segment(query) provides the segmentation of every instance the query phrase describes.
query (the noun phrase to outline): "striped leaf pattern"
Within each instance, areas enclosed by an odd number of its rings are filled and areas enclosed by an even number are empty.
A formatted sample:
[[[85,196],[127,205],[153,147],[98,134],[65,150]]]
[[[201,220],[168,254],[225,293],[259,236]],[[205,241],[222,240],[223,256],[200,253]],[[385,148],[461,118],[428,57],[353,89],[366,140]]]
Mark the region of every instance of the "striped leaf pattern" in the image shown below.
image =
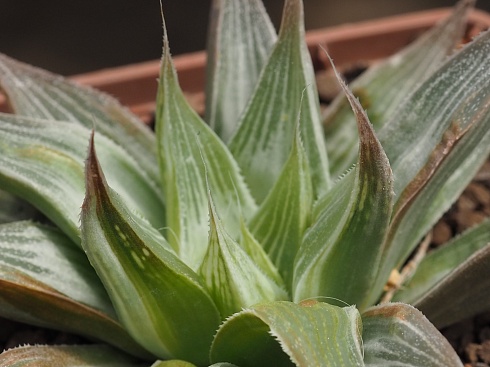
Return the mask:
[[[212,363],[225,360],[242,367],[281,366],[296,366],[300,367],[319,366],[350,366],[364,366],[362,353],[361,338],[361,322],[359,312],[353,307],[342,308],[314,301],[309,301],[300,305],[289,302],[279,302],[259,304],[234,315],[221,326],[215,338],[211,351],[211,357]]]
[[[110,297],[120,320],[130,335],[156,356],[163,359],[180,358],[199,364],[204,364],[208,358],[208,351],[215,331],[219,324],[220,318],[214,303],[207,293],[201,280],[189,267],[176,256],[164,238],[144,220],[132,214],[114,191],[108,187],[95,153],[92,136],[86,167],[86,183],[87,191],[81,214],[82,232],[82,245]]]
[[[206,176],[211,190],[216,193],[214,199],[218,210],[224,219],[224,226],[233,238],[238,238],[240,234],[240,222],[242,217],[248,219],[256,209],[256,204],[243,180],[237,164],[224,144],[214,132],[203,121],[188,104],[178,84],[177,77],[169,52],[168,42],[165,35],[165,43],[157,103],[156,124],[160,162],[162,170],[162,184],[167,200],[168,238],[183,261],[195,270],[199,268],[206,252],[208,243],[208,209]]]
[[[229,144],[230,149],[241,168],[252,193],[259,203],[263,201],[279,177],[282,169],[289,156],[299,115],[300,117],[301,134],[307,154],[315,198],[324,194],[330,188],[330,180],[328,172],[328,163],[320,119],[318,99],[312,64],[304,39],[303,6],[301,0],[286,0],[279,38],[259,80],[255,91],[242,118],[238,129]]]
[[[393,185],[393,177],[388,160],[369,122],[367,115],[358,101],[342,81],[341,84],[357,118],[360,141],[358,164],[344,179],[339,181],[318,205],[323,208],[313,224],[307,231],[295,262],[293,292],[294,301],[317,296],[333,297],[349,304],[356,304],[361,310],[370,305],[368,300],[373,291],[382,252],[382,245],[388,229],[394,200]]]
[[[211,22],[208,34],[206,102],[206,121],[223,141],[227,142],[237,128],[239,118],[254,89],[262,69],[277,38],[275,31],[262,2],[258,0],[214,0],[210,18]]]
[[[449,343],[420,311],[409,305],[396,303],[372,307],[362,314],[363,330],[362,334],[364,349],[364,359],[366,367],[390,366],[405,367],[463,367],[459,357]]]
[[[70,239],[63,234],[58,229],[25,221],[0,225],[0,316],[22,322],[65,331],[104,341],[128,352],[141,357],[148,357],[148,353],[131,338],[118,321],[111,303],[100,281],[83,252],[74,246]]]
[[[350,87],[368,113],[371,122],[377,131],[390,121],[397,118],[394,114],[404,100],[426,79],[441,65],[461,40],[466,24],[467,15],[474,5],[474,0],[459,1],[451,16],[424,34],[411,44],[394,55],[379,63],[372,66],[364,73],[353,81]],[[329,107],[324,115],[325,134],[331,172],[332,176],[336,177],[345,172],[356,161],[358,149],[357,145],[358,139],[355,118],[350,110],[350,106],[344,95],[339,95]]]
[[[67,130],[65,122],[28,118],[15,115],[0,114],[0,182],[4,188],[28,200],[61,228],[75,243],[79,243],[79,213],[84,195],[84,163],[91,130],[81,125],[73,125]],[[97,137],[102,163],[106,167],[109,181],[122,195],[132,209],[144,216],[157,228],[163,227],[165,222],[162,196],[136,161],[126,154],[125,150],[108,138],[102,135]]]
[[[306,153],[303,147],[298,127],[296,131],[291,153],[275,185],[250,222],[251,231],[264,248],[272,262],[276,265],[290,292],[292,283],[294,259],[302,241],[303,234],[310,222],[310,215],[313,204],[313,195]]]
[[[89,129],[96,128],[98,132],[108,137],[126,150],[129,155],[136,161],[149,178],[151,184],[156,187],[159,181],[158,166],[156,158],[156,144],[155,137],[148,128],[116,100],[108,95],[86,86],[82,86],[62,77],[20,62],[0,53],[0,87],[6,94],[16,114],[35,118],[68,122],[82,125]]]
[[[78,367],[82,366],[101,367],[115,366],[122,367],[146,367],[147,365],[125,354],[104,345],[95,345],[68,345],[46,346],[37,345],[35,346],[24,346],[8,350],[0,355],[0,365],[12,367],[50,367],[54,366],[61,367]]]
[[[284,289],[273,280],[274,274],[270,275],[254,261],[226,231],[217,215],[211,196],[209,195],[210,205],[210,229],[209,246],[199,272],[203,278],[211,295],[215,301],[221,313],[221,317],[225,318],[245,307],[261,302],[280,300],[286,300],[288,296]]]
[[[378,289],[384,284],[392,269],[400,267],[422,238],[457,198],[490,154],[490,71],[490,32],[486,32],[451,58],[430,78],[416,91],[399,112],[399,119],[391,123],[380,131],[379,136],[390,160],[395,178],[395,189],[397,200],[384,250],[381,269],[378,278]],[[374,292],[370,301],[374,303],[378,296]],[[408,125],[414,126],[407,130]]]

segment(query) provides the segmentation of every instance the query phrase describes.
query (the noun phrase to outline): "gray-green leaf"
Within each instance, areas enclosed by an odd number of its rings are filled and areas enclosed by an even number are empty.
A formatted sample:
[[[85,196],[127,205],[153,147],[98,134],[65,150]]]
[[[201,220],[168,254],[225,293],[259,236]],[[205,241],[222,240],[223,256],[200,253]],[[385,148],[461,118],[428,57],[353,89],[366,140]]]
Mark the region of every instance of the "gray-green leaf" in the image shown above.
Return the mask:
[[[210,228],[209,245],[199,272],[204,280],[211,295],[215,301],[223,319],[244,308],[260,302],[279,300],[284,300],[288,298],[283,286],[279,285],[274,281],[272,276],[264,272],[264,268],[257,265],[244,249],[227,233],[216,212],[211,196],[209,195]]]
[[[443,327],[488,310],[490,307],[490,272],[488,264],[490,263],[490,242],[487,245],[476,252],[449,274],[438,284],[414,303],[416,307],[421,309],[433,323],[439,327]]]
[[[210,355],[212,362],[227,361],[242,367],[279,366],[296,366],[300,367],[325,366],[339,367],[344,366],[364,366],[362,354],[361,337],[362,328],[359,312],[353,307],[342,308],[314,301],[310,301],[300,305],[290,302],[276,302],[260,304],[252,307],[232,316],[220,327],[213,343]]]
[[[293,277],[293,270],[294,260],[301,243],[304,232],[310,223],[310,215],[313,204],[313,195],[306,153],[297,130],[290,155],[276,183],[250,222],[250,229],[256,238],[266,251],[271,259],[278,269],[286,284],[290,293]]]
[[[486,159],[490,152],[490,32],[485,32],[448,61],[416,91],[398,114],[399,118],[388,125],[380,131],[379,136],[392,165],[395,179],[395,191],[398,195],[383,255],[383,266],[379,273],[378,286],[385,282],[393,268],[400,267],[422,238],[457,198]],[[373,294],[372,303],[380,295]]]
[[[90,130],[83,126],[75,124],[68,125],[64,122],[36,119],[14,115],[0,114],[0,187],[18,195],[33,204],[68,235],[75,243],[79,243],[79,213],[84,194],[84,184],[83,167],[90,135]],[[97,145],[100,152],[102,164],[106,169],[109,181],[121,193],[132,209],[144,216],[157,228],[165,226],[162,195],[136,161],[127,155],[126,151],[107,137],[100,135],[97,139]]]
[[[40,326],[76,333],[94,339],[102,340],[133,354],[147,357],[148,353],[135,343],[118,322],[112,305],[99,279],[82,251],[73,245],[69,238],[57,229],[28,222],[9,223],[0,226],[0,316]]]
[[[175,255],[171,247],[160,234],[142,219],[132,214],[114,191],[108,187],[96,157],[92,138],[86,168],[86,195],[82,210],[81,218],[82,245],[108,292],[121,322],[132,337],[161,359],[176,358],[184,359],[197,364],[205,364],[208,359],[208,352],[214,333],[220,322],[219,314],[214,303],[205,289],[199,277]]]
[[[490,219],[487,219],[478,225],[466,231],[446,244],[431,252],[420,262],[413,277],[403,284],[399,291],[395,295],[393,300],[413,304],[421,298],[430,297],[430,294],[434,287],[450,274],[467,261],[471,261],[471,256],[477,251],[490,244]],[[464,288],[470,291],[476,291],[474,286]],[[467,297],[460,296],[466,300]],[[464,291],[460,289],[458,292]],[[482,296],[478,293],[478,297]]]
[[[113,98],[108,95],[95,90],[87,86],[82,86],[62,77],[12,59],[0,53],[0,87],[4,90],[15,113],[21,115],[35,118],[68,122],[82,125],[89,129],[93,127],[125,149],[126,153],[130,155],[139,165],[155,186],[159,182],[158,166],[156,158],[156,143],[154,135],[140,120]],[[67,124],[64,128],[69,129],[71,124]]]
[[[392,366],[405,367],[463,367],[462,363],[454,350],[449,343],[421,312],[409,305],[397,303],[376,306],[367,310],[362,315],[363,331],[362,335],[364,348],[364,359],[366,367]]]
[[[238,124],[238,120],[254,89],[261,71],[277,38],[275,31],[261,0],[214,0],[210,17],[211,23],[208,32],[206,103],[206,115],[205,120],[226,143],[234,132]]]
[[[104,345],[67,345],[47,346],[38,345],[34,346],[25,346],[19,347],[5,351],[0,355],[0,366],[5,367],[107,367],[147,367],[148,363],[142,363],[135,359],[121,352]]]
[[[157,101],[156,120],[160,163],[162,170],[162,184],[167,201],[168,238],[182,260],[194,270],[199,268],[206,252],[208,243],[208,206],[206,176],[210,187],[215,194],[214,198],[218,211],[222,214],[226,229],[236,239],[240,234],[240,223],[242,216],[247,220],[256,209],[256,205],[241,175],[237,164],[225,145],[219,138],[188,104],[178,84],[177,76],[170,55],[168,41],[165,33],[163,56]]]
[[[348,173],[345,178],[337,182],[333,189],[317,204],[319,214],[314,223],[306,233],[295,262],[293,292],[293,300],[298,301],[312,297],[322,296],[340,300],[349,304],[357,304],[358,308],[362,309],[370,305],[369,296],[372,292],[380,261],[383,242],[388,229],[393,206],[393,177],[388,160],[370,124],[366,114],[359,103],[342,81],[341,84],[356,115],[360,137],[359,162],[355,170]]]
[[[289,156],[299,114],[300,120],[301,134],[307,154],[315,198],[322,196],[330,188],[330,179],[328,171],[328,162],[321,124],[318,99],[312,64],[304,39],[303,6],[301,0],[287,0],[284,7],[283,18],[278,40],[258,82],[257,87],[243,115],[238,129],[229,144],[230,149],[243,171],[247,183],[259,204],[263,201],[277,180],[285,163]]]
[[[403,101],[415,88],[435,71],[460,41],[466,24],[467,15],[474,4],[474,0],[464,0],[459,2],[451,16],[427,32],[406,48],[385,60],[371,67],[350,85],[352,90],[368,113],[370,120],[377,131],[390,120]],[[355,126],[355,120],[345,96],[339,95],[326,111],[324,118],[326,143],[329,159],[331,175],[337,177],[350,167],[355,161],[357,154],[357,145],[358,135]]]

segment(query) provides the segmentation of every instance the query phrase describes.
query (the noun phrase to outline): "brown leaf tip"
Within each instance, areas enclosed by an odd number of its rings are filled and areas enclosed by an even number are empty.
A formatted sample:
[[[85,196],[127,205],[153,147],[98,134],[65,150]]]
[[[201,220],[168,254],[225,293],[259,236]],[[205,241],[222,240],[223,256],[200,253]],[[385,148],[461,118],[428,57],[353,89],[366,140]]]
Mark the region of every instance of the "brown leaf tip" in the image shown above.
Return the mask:
[[[85,175],[86,193],[82,208],[86,208],[89,203],[89,199],[95,195],[97,196],[100,195],[101,191],[105,191],[105,188],[107,184],[103,173],[98,160],[95,147],[95,133],[93,129],[89,140],[88,153],[85,165]]]

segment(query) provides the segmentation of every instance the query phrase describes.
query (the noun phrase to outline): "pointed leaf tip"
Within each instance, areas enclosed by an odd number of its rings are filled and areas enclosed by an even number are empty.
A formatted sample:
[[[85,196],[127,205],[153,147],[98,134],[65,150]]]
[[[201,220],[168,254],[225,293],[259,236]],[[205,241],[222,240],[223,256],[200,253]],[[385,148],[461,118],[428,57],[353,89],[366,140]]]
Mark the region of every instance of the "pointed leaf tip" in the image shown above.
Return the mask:
[[[134,339],[159,358],[185,358],[195,363],[204,364],[213,334],[220,323],[219,314],[214,303],[205,289],[200,278],[185,264],[177,257],[163,236],[146,221],[133,213],[115,192],[106,184],[102,170],[99,166],[92,137],[88,155],[86,175],[87,183],[87,193],[82,214],[82,245],[109,294],[112,302],[122,323]],[[177,297],[168,297],[169,294],[180,295]],[[187,328],[180,327],[185,321]],[[187,302],[190,298],[195,302]]]
[[[324,195],[331,187],[326,150],[320,118],[320,109],[312,62],[304,38],[304,25],[294,23],[295,18],[302,18],[302,11],[294,13],[296,8],[302,9],[302,3],[296,0],[291,0],[286,3],[279,37],[262,72],[254,92],[243,114],[238,128],[229,144],[230,150],[239,164],[251,192],[259,203],[263,201],[277,180],[288,157],[291,149],[298,111],[301,110],[301,130],[310,169],[315,199]],[[304,99],[300,98],[304,91]]]
[[[461,41],[467,22],[467,16],[472,7],[474,1],[459,1],[452,14],[402,50],[383,61],[372,66],[360,76],[350,83],[350,87],[355,94],[361,97],[362,104],[368,107],[369,117],[376,131],[396,120],[400,116],[394,116],[400,106],[413,91],[436,70]],[[355,122],[344,96],[339,94],[326,111],[324,115],[325,135],[330,162],[330,168],[333,176],[339,176],[354,163],[357,156],[357,148],[358,134],[354,127]],[[406,135],[404,132],[399,139],[395,136],[389,136],[396,146],[406,143]],[[390,155],[390,146],[383,143],[389,157]]]
[[[360,138],[358,160],[355,170],[351,171],[332,188],[330,192],[317,202],[315,210],[318,214],[314,219],[314,223],[306,233],[295,261],[294,289],[294,300],[299,301],[306,298],[324,296],[342,300],[350,304],[356,304],[361,310],[371,304],[370,298],[380,262],[383,244],[389,225],[394,200],[393,183],[393,176],[388,159],[375,133],[363,108],[340,77],[332,63],[333,67],[348,100],[355,114]],[[348,273],[344,270],[353,268]]]
[[[254,90],[258,79],[277,37],[272,23],[261,0],[215,1],[213,5],[208,36],[206,82],[206,99],[205,120],[221,138],[224,142],[228,142],[238,125],[240,116]]]
[[[299,27],[301,30],[300,34],[304,33],[304,9],[302,0],[286,0],[283,10],[281,28],[280,26],[279,37],[281,38],[283,33],[288,32],[292,29]]]
[[[199,269],[208,246],[209,225],[208,221],[207,178],[209,187],[213,190],[216,207],[224,213],[223,220],[232,236],[239,237],[239,213],[248,219],[255,210],[256,205],[246,185],[236,162],[227,147],[211,129],[188,104],[178,83],[170,55],[164,55],[158,89],[156,116],[156,134],[157,134],[162,183],[168,203],[167,208],[169,240],[183,261],[194,270]],[[235,197],[238,199],[230,201],[229,197]]]
[[[210,205],[210,224],[209,245],[199,272],[204,279],[209,291],[221,313],[223,319],[246,307],[261,302],[287,299],[287,294],[282,286],[277,284],[270,275],[264,271],[264,263],[259,264],[254,261],[257,256],[252,257],[228,234],[216,211],[211,195],[209,195]]]

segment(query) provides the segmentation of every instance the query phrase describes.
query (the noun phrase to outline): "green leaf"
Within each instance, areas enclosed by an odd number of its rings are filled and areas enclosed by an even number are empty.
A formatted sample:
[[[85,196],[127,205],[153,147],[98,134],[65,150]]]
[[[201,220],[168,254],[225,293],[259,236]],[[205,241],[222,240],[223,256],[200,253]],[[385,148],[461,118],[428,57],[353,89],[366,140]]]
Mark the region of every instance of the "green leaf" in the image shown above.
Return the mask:
[[[68,345],[46,346],[37,345],[35,346],[24,346],[7,350],[0,354],[0,365],[3,367],[105,367],[143,367],[148,365],[140,362],[116,350],[104,345]]]
[[[237,0],[233,1],[215,0],[213,4],[208,33],[206,103],[206,121],[226,143],[234,132],[238,124],[238,120],[255,87],[261,71],[277,38],[274,28],[261,1],[257,0]]]
[[[166,361],[158,361],[154,363],[151,367],[197,367],[193,364],[185,361],[177,360],[170,360]],[[217,363],[210,366],[208,367],[238,367],[238,366],[228,363]]]
[[[306,153],[297,130],[290,155],[277,181],[255,215],[250,221],[250,229],[259,243],[263,246],[269,257],[279,270],[290,292],[292,283],[294,259],[299,248],[304,232],[309,224],[311,210],[313,205],[313,195]]]
[[[84,184],[83,169],[90,133],[88,129],[83,126],[73,124],[68,126],[63,122],[33,119],[14,115],[0,114],[0,187],[14,193],[33,204],[66,233],[75,243],[79,243],[79,213],[84,194]],[[139,162],[134,161],[120,146],[101,134],[97,139],[97,145],[100,151],[102,164],[106,169],[109,181],[121,194],[134,210],[147,218],[157,229],[165,226],[163,204],[160,190],[154,186],[139,166]]]
[[[202,262],[208,245],[208,209],[206,175],[211,189],[216,194],[214,199],[218,210],[223,215],[225,227],[234,238],[238,238],[240,234],[240,223],[242,216],[247,220],[256,209],[256,205],[241,175],[237,164],[225,145],[188,104],[178,84],[177,76],[170,55],[168,41],[165,33],[163,56],[157,101],[156,122],[160,163],[162,170],[162,182],[167,200],[168,233],[167,237],[181,259],[194,270],[198,269]]]
[[[414,304],[421,298],[429,297],[432,289],[460,266],[470,259],[475,252],[490,244],[490,220],[488,219],[463,233],[446,244],[431,252],[420,262],[413,277],[409,279],[395,295],[393,299],[399,301],[406,303]],[[474,287],[465,287],[465,289],[474,290]]]
[[[363,366],[361,340],[361,323],[358,311],[353,307],[341,308],[327,304],[311,301],[300,305],[289,302],[276,302],[260,304],[245,310],[232,316],[220,327],[213,343],[210,356],[212,361],[225,360],[242,367],[279,366],[299,366],[303,367],[316,366]]]
[[[243,221],[242,222],[241,228],[242,230],[242,235],[240,241],[240,245],[245,251],[255,264],[266,274],[278,284],[282,285],[284,284],[283,279],[279,273],[277,269],[261,245],[254,237]]]
[[[490,244],[488,241],[486,246],[477,251],[455,269],[431,289],[415,302],[416,307],[421,309],[434,324],[440,328],[473,316],[479,313],[487,311],[490,307],[490,273],[488,264],[490,263]]]
[[[127,207],[113,190],[108,187],[96,157],[92,137],[86,169],[86,181],[87,193],[82,209],[82,245],[107,290],[121,321],[130,334],[146,348],[161,359],[176,358],[184,359],[197,364],[204,364],[208,359],[208,351],[215,331],[220,321],[218,312],[199,277],[176,256],[170,246],[160,234],[142,219],[131,214]]]
[[[260,302],[279,300],[284,300],[288,298],[283,286],[279,285],[259,266],[253,260],[226,231],[217,214],[210,193],[209,196],[210,227],[209,246],[199,271],[223,318],[227,317],[244,308]]]
[[[5,191],[0,190],[0,224],[30,219],[41,219],[42,215],[31,205],[25,201]]]
[[[57,229],[28,222],[9,223],[0,226],[0,316],[27,323],[66,331],[105,341],[130,353],[141,356],[149,356],[146,352],[132,340],[118,322],[113,308],[101,283],[83,252],[74,246],[70,240]]]
[[[158,361],[154,363],[151,367],[196,367],[194,364],[183,361],[177,360],[171,360],[167,361]],[[208,366],[211,367],[239,367],[237,366],[229,363],[225,363],[221,362],[223,363],[218,363]]]
[[[391,119],[396,117],[395,112],[411,92],[434,72],[454,49],[461,39],[466,25],[467,15],[474,4],[474,0],[465,0],[459,2],[451,16],[427,32],[406,48],[385,60],[371,67],[349,86],[368,113],[370,120],[377,131]],[[351,111],[349,104],[344,95],[339,95],[330,106],[324,115],[325,135],[331,173],[333,177],[337,177],[350,167],[355,161],[358,149],[357,145],[358,137],[355,119]]]
[[[350,172],[345,179],[339,181],[329,193],[318,204],[320,213],[306,234],[297,256],[294,270],[293,299],[297,301],[319,296],[330,297],[351,304],[357,304],[358,308],[362,309],[370,305],[368,301],[379,267],[383,241],[388,229],[394,200],[393,189],[393,177],[388,160],[379,142],[376,137],[365,112],[345,84],[340,82],[357,117],[360,139],[359,162],[355,170]]]
[[[152,185],[156,186],[159,180],[158,164],[156,158],[156,144],[154,134],[135,116],[112,97],[86,86],[79,85],[62,77],[20,62],[0,53],[0,87],[4,90],[15,113],[20,115],[43,119],[70,122],[82,125],[89,129],[94,127],[99,131],[124,149],[139,165],[151,181]],[[64,129],[70,128],[70,125],[65,125]]]
[[[179,360],[168,360],[166,361],[158,361],[151,365],[151,367],[195,367],[197,366],[193,364],[185,361]]]
[[[463,367],[456,353],[449,343],[421,312],[409,305],[398,303],[394,303],[372,307],[362,314],[363,331],[362,335],[364,348],[364,359],[366,367],[390,366],[409,367]]]
[[[114,318],[115,314],[112,305],[100,281],[83,252],[73,246],[70,240],[56,228],[26,221],[0,225],[0,266],[21,272],[50,288],[59,292],[76,301],[87,305],[103,312]],[[4,272],[5,280],[9,279],[8,272]]]
[[[421,239],[458,197],[490,153],[490,72],[490,32],[486,32],[463,49],[446,63],[439,71],[418,89],[399,113],[400,119],[387,126],[378,134],[392,165],[395,179],[395,191],[398,195],[392,220],[383,255],[383,264],[378,277],[378,287],[385,283],[392,269],[401,266]],[[380,295],[373,294],[372,303]],[[395,146],[391,140],[398,141],[399,146]]]
[[[257,201],[261,203],[275,184],[290,153],[299,113],[300,117],[301,134],[307,154],[315,198],[323,195],[330,188],[330,179],[328,173],[328,163],[320,119],[319,105],[312,64],[304,39],[303,6],[301,0],[287,0],[284,7],[283,18],[278,40],[258,82],[257,87],[243,115],[238,129],[229,144],[230,149],[244,173],[245,179]]]
[[[490,66],[490,33],[487,32],[461,50],[444,64],[440,69],[421,85],[398,112],[397,117],[384,127],[379,133],[379,138],[389,158],[393,170],[397,178],[395,185],[395,192],[399,195],[398,202],[404,200],[407,194],[403,192],[426,165],[431,161],[439,161],[451,150],[457,139],[480,120],[486,121],[484,116],[488,107],[487,100],[489,93],[490,75],[487,71]]]

